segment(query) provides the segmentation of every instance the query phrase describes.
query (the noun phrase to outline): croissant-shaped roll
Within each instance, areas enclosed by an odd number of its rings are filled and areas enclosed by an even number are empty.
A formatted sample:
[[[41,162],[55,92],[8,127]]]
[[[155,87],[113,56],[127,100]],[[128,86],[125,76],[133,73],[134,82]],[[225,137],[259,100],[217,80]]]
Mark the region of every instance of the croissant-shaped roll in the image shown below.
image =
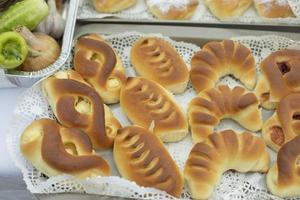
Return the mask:
[[[250,49],[240,43],[229,40],[225,40],[221,42],[210,42],[205,45],[202,50],[194,55],[191,62],[192,66],[191,72],[190,72],[192,84],[197,92],[200,92],[206,89],[209,89],[214,87],[221,77],[228,75],[232,75],[236,78],[240,80],[248,89],[254,89],[256,82],[256,72],[255,59]]]
[[[173,93],[182,93],[186,89],[189,79],[189,72],[187,67],[181,56],[177,53],[176,49],[167,42],[162,39],[154,37],[140,38],[134,45],[131,50],[131,60],[134,67],[138,74],[144,77],[152,80],[160,84]]]
[[[178,141],[184,138],[188,133],[188,125],[187,120],[181,109],[177,104],[175,100],[172,95],[165,89],[161,86],[155,82],[144,78],[138,77],[130,77],[122,88],[121,93],[120,103],[123,110],[128,117],[133,123],[148,129],[152,125],[154,125],[154,132],[162,141],[167,142],[173,142]]]
[[[275,195],[283,198],[290,197],[296,197],[300,196],[300,189],[299,191],[300,185],[299,163],[300,153],[300,136],[298,136],[283,145],[279,151],[277,157],[277,163],[271,167],[267,175],[267,186],[270,192]]]
[[[122,86],[126,80],[125,72],[121,60],[112,47],[99,36],[96,34],[92,34],[88,35],[85,35],[79,38],[75,46],[74,67],[77,72],[96,90],[106,104],[118,103],[120,95],[120,90]]]
[[[115,140],[113,153],[115,162],[120,173],[123,177],[129,180],[134,181],[139,185],[146,187],[153,187],[164,191],[178,198],[181,195],[183,187],[183,177],[178,167],[158,137],[150,131],[138,126],[129,126],[119,130]]]
[[[121,11],[129,8],[133,6],[137,3],[137,0],[92,0],[92,2],[94,6],[95,9],[99,12],[109,13],[113,13]]]
[[[189,123],[190,125],[194,142],[202,142],[214,131],[214,127],[219,124],[222,119],[226,118],[230,118],[234,120],[247,129],[251,131],[259,131],[262,127],[263,122],[260,109],[258,100],[254,93],[248,92],[243,88],[238,86],[232,89],[224,85],[222,85],[215,89],[206,90],[200,93],[190,102],[188,110]]]
[[[87,84],[77,72],[71,70],[69,71],[61,71],[46,79],[42,85],[44,93],[56,117],[61,124],[67,127],[74,128],[78,128],[85,132],[90,138],[95,149],[102,149],[111,148],[113,145],[113,141],[117,131],[121,126],[117,119],[113,115],[109,108],[103,104],[101,98],[95,90]]]
[[[92,148],[92,145],[87,135],[79,129],[71,128],[65,128],[59,125],[55,121],[48,119],[41,119],[35,121],[28,126],[22,134],[20,144],[23,155],[41,172],[50,177],[60,175],[65,173],[70,174],[79,178],[83,178],[101,176],[106,176],[110,175],[110,167],[104,159],[96,155]]]
[[[264,139],[268,146],[270,146],[273,150],[277,151],[287,142],[299,135],[300,135],[300,93],[293,93],[283,98],[278,105],[278,107],[273,116],[264,123],[262,130],[262,135]]]
[[[257,85],[255,91],[263,107],[267,109],[275,109],[282,98],[293,92],[300,92],[300,50],[285,49],[272,53],[262,61],[260,65],[261,75]]]
[[[260,16],[268,18],[279,18],[294,17],[293,11],[292,10],[289,4],[288,0],[254,0],[256,10]]]
[[[229,170],[235,170],[242,173],[251,172],[267,172],[269,168],[270,158],[264,141],[260,138],[246,132],[239,134],[236,133],[231,130],[227,130],[218,134],[218,133],[211,134],[206,141],[195,145],[190,153],[184,169],[184,176],[193,199],[208,199],[212,194],[215,188],[219,182],[223,173]]]

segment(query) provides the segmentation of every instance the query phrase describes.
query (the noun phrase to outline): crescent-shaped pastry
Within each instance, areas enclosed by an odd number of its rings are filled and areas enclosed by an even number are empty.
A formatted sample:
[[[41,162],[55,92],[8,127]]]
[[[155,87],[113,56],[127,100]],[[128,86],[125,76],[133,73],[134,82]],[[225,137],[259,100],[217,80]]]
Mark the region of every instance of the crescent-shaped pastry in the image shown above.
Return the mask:
[[[271,118],[264,123],[262,131],[262,135],[267,145],[271,147],[273,150],[278,151],[284,144],[300,134],[300,93],[293,93],[283,98],[279,104],[277,109]]]
[[[241,134],[237,134],[231,130],[227,130],[220,133],[215,133],[210,135],[207,141],[195,145],[190,153],[184,169],[184,176],[193,199],[208,199],[212,194],[215,188],[219,183],[223,173],[229,170],[233,170],[244,173],[249,172],[261,172],[265,173],[269,168],[270,158],[264,141],[260,138],[246,132]]]
[[[131,60],[134,67],[138,74],[144,77],[152,80],[160,84],[173,93],[182,93],[186,89],[189,79],[189,74],[188,69],[185,63],[174,47],[162,39],[154,37],[146,37],[138,40],[133,46],[131,50]]]
[[[147,5],[151,13],[157,18],[163,20],[186,20],[191,18],[194,14],[199,4],[199,0],[147,0]]]
[[[214,15],[219,19],[222,20],[226,20],[241,16],[242,15],[245,13],[252,4],[252,0],[205,0],[206,5],[212,13]]]
[[[119,130],[115,140],[113,153],[115,162],[120,173],[123,177],[129,180],[134,181],[139,185],[146,187],[153,187],[164,191],[176,197],[180,197],[183,187],[183,177],[178,167],[158,137],[150,131],[138,126],[129,126]]]
[[[219,124],[222,119],[226,118],[230,118],[236,121],[242,126],[247,129],[251,131],[259,131],[262,127],[263,122],[260,109],[258,100],[254,93],[248,92],[243,88],[238,86],[232,89],[224,85],[222,85],[217,88],[204,91],[200,93],[190,102],[188,110],[189,123],[191,128],[193,141],[196,142],[202,142],[214,131],[214,127]]]
[[[78,178],[82,178],[101,176],[106,176],[110,175],[110,167],[104,159],[96,155],[92,147],[92,145],[87,135],[79,129],[71,128],[65,128],[61,126],[54,121],[49,119],[40,119],[33,122],[25,129],[21,137],[20,143],[21,151],[26,158],[41,172],[50,177],[60,175],[64,173],[70,174]]]
[[[272,53],[262,61],[260,65],[261,75],[257,85],[255,91],[260,100],[263,107],[267,109],[275,109],[282,98],[293,92],[300,92],[300,50],[285,49],[278,51]]]
[[[287,0],[254,0],[255,6],[257,11],[260,16],[268,18],[279,18],[294,17],[294,15],[292,10]]]
[[[74,67],[77,72],[97,91],[103,100],[105,104],[111,104],[119,102],[120,90],[122,86],[126,80],[125,72],[121,60],[112,47],[99,36],[96,34],[91,34],[82,36],[78,39],[75,46]]]
[[[187,120],[180,107],[178,106],[173,97],[168,91],[158,84],[153,81],[144,78],[138,77],[130,77],[122,88],[121,93],[120,103],[123,110],[128,117],[133,123],[148,129],[154,122],[154,132],[162,141],[167,142],[173,142],[178,141],[184,138],[188,133],[188,125]]]
[[[255,59],[250,49],[240,43],[229,40],[225,40],[221,42],[210,42],[205,45],[202,50],[194,55],[191,62],[192,68],[190,72],[192,84],[197,92],[200,92],[206,89],[209,89],[214,87],[221,77],[228,75],[232,75],[236,78],[240,80],[248,89],[254,89],[256,82],[256,72]]]
[[[271,167],[267,175],[266,181],[269,191],[273,194],[282,198],[294,197],[298,197],[300,194],[300,180],[299,182],[300,176],[299,172],[300,168],[299,164],[300,152],[300,136],[298,136],[283,145],[279,151],[277,157],[277,163]]]
[[[92,0],[93,5],[95,9],[99,12],[110,13],[118,12],[129,8],[133,6],[137,3],[137,0]]]
[[[117,119],[113,115],[109,108],[103,104],[101,98],[96,91],[85,82],[77,72],[73,71],[61,71],[45,80],[42,85],[43,91],[56,117],[61,124],[67,127],[74,128],[78,128],[85,132],[90,138],[94,148],[97,149],[102,149],[111,148],[117,131],[121,126]]]

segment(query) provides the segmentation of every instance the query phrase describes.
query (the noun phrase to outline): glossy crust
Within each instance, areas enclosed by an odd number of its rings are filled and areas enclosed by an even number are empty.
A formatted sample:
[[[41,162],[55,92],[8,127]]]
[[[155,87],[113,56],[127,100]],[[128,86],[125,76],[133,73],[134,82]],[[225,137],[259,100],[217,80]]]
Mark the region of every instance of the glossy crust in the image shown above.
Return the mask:
[[[92,145],[89,139],[85,133],[78,129],[70,128],[65,128],[59,125],[55,121],[48,119],[41,119],[33,122],[26,128],[21,137],[20,145],[23,155],[41,172],[50,177],[67,173],[79,178],[83,178],[101,176],[106,176],[110,175],[110,168],[107,162],[101,157],[96,155],[92,148]]]
[[[244,14],[252,4],[252,0],[209,0],[205,0],[206,6],[209,8],[213,15],[214,15],[220,20],[226,20],[238,17]]]
[[[292,10],[287,0],[254,0],[255,6],[257,11],[260,16],[268,18],[279,18],[294,17],[294,15]]]
[[[137,73],[144,77],[152,80],[160,84],[173,93],[182,93],[186,89],[189,79],[189,72],[187,66],[174,47],[162,39],[153,37],[148,37],[139,39],[133,46],[131,50],[131,61]]]
[[[96,91],[85,82],[77,72],[71,70],[69,71],[61,71],[43,81],[42,88],[43,86],[43,91],[55,115],[61,124],[67,127],[75,128],[79,128],[85,132],[90,138],[95,149],[104,149],[112,147],[114,138],[118,130],[121,126],[108,107],[104,105],[100,97]]]
[[[262,135],[267,145],[271,147],[273,150],[277,151],[287,142],[294,138],[300,134],[300,93],[295,93],[289,95],[282,99],[278,106],[278,107],[273,116],[264,123],[262,131]]]
[[[283,198],[290,197],[296,197],[300,195],[300,191],[299,189],[300,185],[299,178],[299,162],[300,150],[299,145],[300,147],[300,136],[297,136],[292,140],[285,144],[279,151],[277,157],[277,163],[271,167],[267,175],[267,186],[270,192],[275,195]]]
[[[188,125],[187,120],[185,116],[180,108],[175,101],[172,95],[168,91],[158,84],[150,80],[144,78],[138,77],[131,77],[127,79],[127,83],[123,86],[121,90],[121,94],[120,103],[123,110],[128,117],[133,123],[143,127],[148,128],[154,125],[154,132],[162,141],[167,142],[173,142],[178,141],[184,138],[188,133]]]
[[[108,104],[118,103],[119,101],[120,90],[126,79],[125,71],[122,64],[121,60],[112,47],[99,36],[96,34],[90,34],[82,36],[78,39],[75,46],[74,67],[77,72],[91,85],[92,85],[99,94],[105,103]]]
[[[197,92],[200,92],[206,89],[209,89],[214,87],[221,77],[228,75],[232,75],[238,79],[249,89],[254,89],[256,82],[256,72],[255,59],[250,49],[240,43],[229,40],[225,40],[221,42],[210,42],[205,45],[200,52],[196,53],[193,57],[191,62],[192,66],[191,72],[190,72],[192,84]]]
[[[266,146],[261,138],[255,136],[249,133],[245,132],[241,134],[237,134],[231,130],[227,130],[218,134],[216,133],[210,135],[207,141],[195,145],[190,153],[184,169],[184,176],[193,199],[207,199],[212,195],[214,188],[218,185],[223,173],[229,170],[235,170],[242,173],[251,172],[267,172],[270,160]]]
[[[261,103],[264,108],[269,109],[275,109],[282,98],[293,92],[300,92],[300,50],[285,49],[272,53],[262,61],[260,65],[261,75],[255,90],[255,92],[259,98]]]
[[[95,9],[99,12],[110,13],[118,12],[129,8],[133,6],[137,3],[137,0],[92,0],[93,5]]]
[[[177,8],[173,6],[166,12],[162,11],[159,7],[154,5],[154,6],[149,5],[149,3],[147,4],[150,11],[157,19],[166,20],[183,20],[190,19],[194,14],[199,4],[199,0],[189,0],[189,2],[186,6],[181,8]]]
[[[189,104],[188,113],[189,120],[189,124],[191,128],[192,136],[194,142],[201,142],[205,140],[209,135],[213,133],[215,126],[219,124],[222,119],[226,118],[230,118],[236,121],[242,126],[247,129],[251,131],[259,131],[262,127],[263,122],[262,120],[261,111],[258,100],[254,93],[248,92],[243,88],[238,86],[232,89],[224,85],[222,85],[217,88],[204,91],[198,94],[198,96],[192,100]]]
[[[139,126],[129,126],[119,130],[115,140],[114,149],[113,153],[115,162],[120,173],[123,177],[129,180],[134,181],[139,185],[147,187],[153,187],[164,191],[176,197],[180,197],[183,187],[183,177],[178,167],[158,137],[151,132]]]

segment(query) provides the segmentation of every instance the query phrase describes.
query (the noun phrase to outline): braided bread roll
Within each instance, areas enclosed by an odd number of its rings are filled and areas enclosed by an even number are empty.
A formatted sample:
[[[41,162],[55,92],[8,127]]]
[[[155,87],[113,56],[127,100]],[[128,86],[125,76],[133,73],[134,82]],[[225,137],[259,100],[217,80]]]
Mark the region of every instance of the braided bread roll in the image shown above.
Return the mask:
[[[125,71],[123,67],[121,59],[119,57],[112,47],[99,36],[96,34],[91,34],[82,36],[78,39],[75,46],[74,67],[77,72],[91,85],[92,85],[99,94],[103,100],[105,104],[109,104],[118,103],[120,95],[120,90],[126,79]]]
[[[186,89],[189,79],[189,72],[187,67],[181,56],[177,53],[176,49],[167,42],[162,39],[154,37],[140,38],[133,46],[131,50],[131,59],[133,66],[137,72],[137,73],[146,78],[154,81],[160,84],[173,93],[182,93]]]
[[[95,9],[99,12],[112,13],[121,11],[129,8],[133,6],[137,3],[137,0],[92,0],[93,5]]]
[[[204,91],[198,94],[198,96],[191,101],[189,105],[188,112],[189,122],[191,129],[194,142],[202,142],[214,131],[214,127],[219,124],[222,119],[226,118],[230,118],[236,121],[242,126],[247,129],[251,131],[259,131],[262,127],[263,122],[262,118],[258,100],[254,93],[248,92],[244,88],[237,86],[232,89],[224,85],[222,85],[217,88]]]
[[[49,177],[60,175],[64,173],[70,174],[78,178],[82,178],[101,176],[106,176],[110,175],[110,167],[106,161],[99,156],[97,156],[92,148],[92,145],[89,139],[85,133],[78,129],[72,128],[65,128],[59,125],[55,121],[48,119],[40,119],[33,122],[26,128],[21,137],[20,143],[21,151],[26,158],[31,161],[34,167]]]
[[[164,191],[176,197],[180,197],[183,187],[183,177],[178,167],[158,137],[151,132],[139,126],[129,126],[119,130],[115,140],[113,153],[115,162],[120,173],[123,177],[129,180],[134,181],[139,185],[146,187],[153,187]]]
[[[267,186],[270,192],[275,195],[283,198],[288,197],[296,197],[300,195],[300,190],[299,171],[300,141],[300,137],[299,135],[282,146],[278,153],[277,158],[277,163],[271,167],[268,173],[266,178]]]
[[[273,150],[277,151],[287,142],[294,138],[300,134],[300,93],[294,93],[287,96],[281,100],[279,104],[277,109],[270,119],[269,119],[264,123],[262,131],[262,135],[267,145],[271,147]]]
[[[56,117],[61,124],[67,127],[74,128],[78,128],[85,132],[90,138],[94,148],[97,149],[101,149],[112,148],[114,139],[118,129],[122,127],[121,126],[118,120],[113,115],[109,108],[105,105],[103,103],[97,92],[85,82],[77,72],[71,70],[69,71],[61,71],[50,77],[45,80],[42,85],[43,91]]]
[[[130,77],[122,88],[121,93],[120,103],[123,110],[128,117],[133,123],[148,129],[154,122],[154,132],[162,141],[167,142],[173,142],[178,141],[184,138],[188,133],[188,125],[187,120],[184,114],[181,109],[176,102],[173,96],[168,91],[158,84],[150,80],[144,78],[138,77]]]
[[[294,17],[293,11],[292,10],[287,0],[254,0],[256,10],[260,16],[268,18],[279,18]]]
[[[300,50],[285,49],[278,51],[272,53],[262,61],[260,65],[261,75],[255,90],[255,92],[259,98],[262,106],[267,109],[275,109],[282,98],[293,92],[300,92]]]
[[[206,6],[209,8],[213,15],[215,15],[218,19],[223,20],[227,20],[233,18],[238,17],[244,14],[249,8],[252,4],[252,0],[225,0],[205,0]]]
[[[209,89],[214,87],[221,77],[228,75],[232,75],[236,78],[240,80],[248,89],[253,89],[256,83],[256,72],[255,59],[250,49],[240,43],[229,40],[225,40],[221,42],[210,42],[205,45],[202,50],[194,55],[191,62],[192,68],[190,72],[192,84],[197,92],[200,92],[206,89]]]
[[[227,130],[218,134],[216,133],[210,135],[207,141],[195,145],[190,153],[184,169],[184,177],[188,185],[191,195],[193,199],[208,199],[212,194],[215,188],[219,182],[223,173],[229,170],[235,170],[242,173],[251,172],[268,172],[269,166],[270,158],[265,144],[263,140],[249,133],[245,132],[241,134],[237,134],[231,130]]]

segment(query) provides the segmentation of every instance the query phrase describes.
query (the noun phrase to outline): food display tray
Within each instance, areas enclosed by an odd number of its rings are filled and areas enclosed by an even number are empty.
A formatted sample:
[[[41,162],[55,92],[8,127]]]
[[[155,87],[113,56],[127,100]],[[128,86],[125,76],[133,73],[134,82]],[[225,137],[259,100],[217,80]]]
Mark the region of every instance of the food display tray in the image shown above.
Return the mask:
[[[37,72],[25,72],[14,70],[4,70],[0,69],[0,87],[23,87],[30,86],[36,82],[41,78],[51,74],[58,69],[65,63],[69,56],[72,47],[72,43],[74,31],[76,24],[76,17],[78,8],[79,0],[66,0],[64,6],[63,15],[66,21],[64,35],[61,41],[60,40],[61,46],[61,53],[59,57],[55,63],[44,69]]]

